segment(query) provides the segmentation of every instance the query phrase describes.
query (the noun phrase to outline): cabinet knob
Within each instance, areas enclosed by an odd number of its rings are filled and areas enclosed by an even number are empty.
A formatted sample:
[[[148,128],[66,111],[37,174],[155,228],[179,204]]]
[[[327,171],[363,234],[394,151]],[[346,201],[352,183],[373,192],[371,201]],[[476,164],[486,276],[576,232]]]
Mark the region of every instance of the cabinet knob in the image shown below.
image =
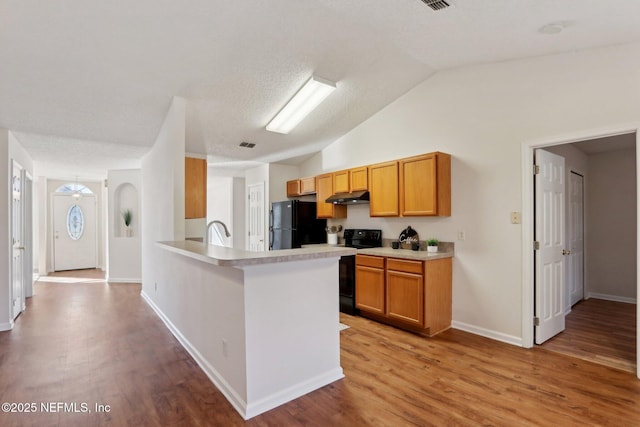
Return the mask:
[[[570,255],[571,253],[571,251],[569,250],[563,249],[562,251],[562,255]]]

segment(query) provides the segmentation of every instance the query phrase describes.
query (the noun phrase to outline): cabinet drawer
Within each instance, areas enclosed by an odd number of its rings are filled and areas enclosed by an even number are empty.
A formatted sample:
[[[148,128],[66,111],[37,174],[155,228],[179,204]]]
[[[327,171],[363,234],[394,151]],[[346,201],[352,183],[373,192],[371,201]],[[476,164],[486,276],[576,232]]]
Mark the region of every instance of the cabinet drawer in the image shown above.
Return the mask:
[[[356,255],[356,265],[373,267],[376,268],[384,268],[384,257],[373,256],[365,255]]]
[[[418,274],[423,274],[423,261],[417,261],[401,259],[393,258],[387,258],[387,270],[399,271]]]

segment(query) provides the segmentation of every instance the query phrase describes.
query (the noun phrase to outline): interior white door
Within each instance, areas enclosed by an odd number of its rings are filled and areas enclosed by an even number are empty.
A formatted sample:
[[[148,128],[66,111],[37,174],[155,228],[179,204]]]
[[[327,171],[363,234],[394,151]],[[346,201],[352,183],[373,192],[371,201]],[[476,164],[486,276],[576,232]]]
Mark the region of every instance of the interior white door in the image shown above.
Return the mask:
[[[538,170],[535,177],[535,239],[539,246],[535,253],[535,315],[537,319],[535,330],[535,341],[539,345],[565,329],[564,295],[565,289],[564,283],[565,273],[564,255],[565,224],[565,173],[564,158],[538,148],[535,152],[535,163]]]
[[[12,319],[14,319],[22,312],[24,305],[24,263],[23,223],[22,188],[22,169],[17,163],[13,162],[12,171],[12,191],[11,214],[12,263],[11,274],[12,285],[11,300],[11,311]]]
[[[571,306],[584,299],[584,206],[583,185],[584,179],[582,175],[572,171],[569,175],[569,190],[568,222],[567,226],[568,230],[569,250],[570,252],[567,258],[568,264],[568,269],[567,284],[569,288],[569,297]]]
[[[249,251],[265,251],[265,211],[264,188],[264,183],[259,183],[248,186],[248,196],[249,204],[248,208],[249,214]]]
[[[23,311],[25,308],[25,298],[33,296],[33,180],[30,174],[23,170],[22,177],[22,193],[21,202],[23,209],[22,225],[23,234],[22,238],[23,256]]]
[[[96,199],[94,195],[83,195],[77,202],[70,194],[53,194],[53,230],[54,252],[54,271],[94,268],[97,266],[96,253],[96,230],[97,226],[96,215]]]

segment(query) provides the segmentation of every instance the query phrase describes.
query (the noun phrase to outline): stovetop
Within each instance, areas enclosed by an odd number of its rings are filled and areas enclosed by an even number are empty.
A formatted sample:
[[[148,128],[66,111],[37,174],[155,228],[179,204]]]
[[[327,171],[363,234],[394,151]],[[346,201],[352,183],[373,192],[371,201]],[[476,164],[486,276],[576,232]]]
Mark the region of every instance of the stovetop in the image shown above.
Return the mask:
[[[375,229],[345,229],[343,234],[345,242],[345,246],[359,249],[381,247],[382,245],[382,231]]]

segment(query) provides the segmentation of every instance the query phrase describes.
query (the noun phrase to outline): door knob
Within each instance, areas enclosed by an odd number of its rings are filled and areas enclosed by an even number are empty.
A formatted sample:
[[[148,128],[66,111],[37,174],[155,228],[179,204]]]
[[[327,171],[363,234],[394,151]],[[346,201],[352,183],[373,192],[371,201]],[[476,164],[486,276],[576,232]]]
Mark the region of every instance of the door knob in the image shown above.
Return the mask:
[[[571,253],[571,251],[569,250],[563,249],[562,251],[562,255],[570,255]]]

